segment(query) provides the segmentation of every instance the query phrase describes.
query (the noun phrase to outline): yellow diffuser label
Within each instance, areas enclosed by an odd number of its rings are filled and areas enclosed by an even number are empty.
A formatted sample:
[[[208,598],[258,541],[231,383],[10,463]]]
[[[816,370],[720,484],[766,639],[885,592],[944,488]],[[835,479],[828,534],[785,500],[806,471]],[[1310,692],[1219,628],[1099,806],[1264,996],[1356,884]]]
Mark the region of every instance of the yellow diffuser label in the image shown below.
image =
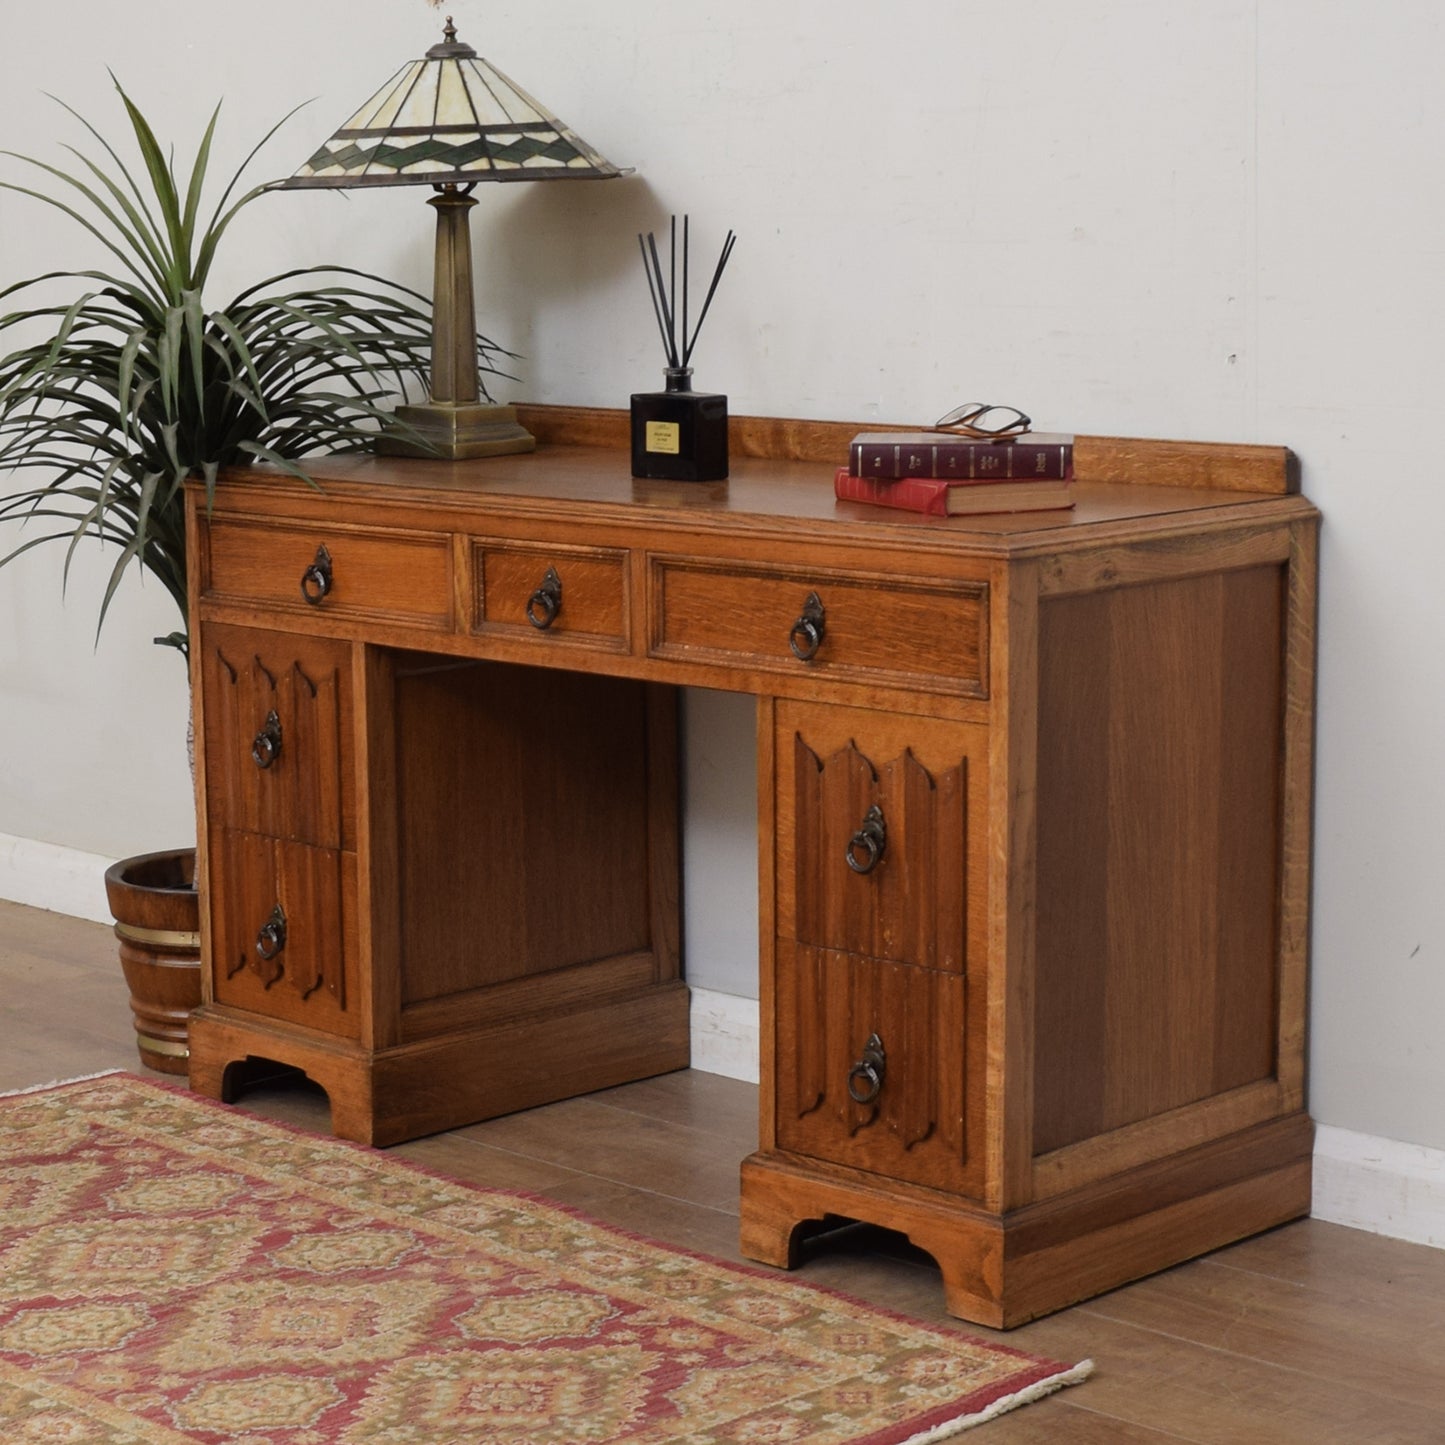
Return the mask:
[[[650,421],[646,423],[645,434],[645,446],[647,451],[659,453],[680,454],[680,427],[678,423]]]

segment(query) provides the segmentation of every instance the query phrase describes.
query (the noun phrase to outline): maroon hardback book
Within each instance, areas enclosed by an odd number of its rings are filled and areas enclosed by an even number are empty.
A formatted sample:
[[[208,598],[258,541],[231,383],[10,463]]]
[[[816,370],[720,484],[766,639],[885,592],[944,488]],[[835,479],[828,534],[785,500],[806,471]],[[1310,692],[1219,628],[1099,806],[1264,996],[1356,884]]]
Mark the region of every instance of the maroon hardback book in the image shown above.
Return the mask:
[[[903,432],[899,433],[860,433],[850,443],[849,472],[855,476],[883,478],[933,478],[958,481],[1067,479],[1072,476],[1072,435],[1030,433],[995,441],[966,438],[944,432]]]
[[[847,467],[838,467],[835,476],[835,496],[840,500],[861,502],[937,516],[1047,510],[1073,507],[1072,483],[1063,479],[963,482],[926,478],[882,479],[851,474]]]

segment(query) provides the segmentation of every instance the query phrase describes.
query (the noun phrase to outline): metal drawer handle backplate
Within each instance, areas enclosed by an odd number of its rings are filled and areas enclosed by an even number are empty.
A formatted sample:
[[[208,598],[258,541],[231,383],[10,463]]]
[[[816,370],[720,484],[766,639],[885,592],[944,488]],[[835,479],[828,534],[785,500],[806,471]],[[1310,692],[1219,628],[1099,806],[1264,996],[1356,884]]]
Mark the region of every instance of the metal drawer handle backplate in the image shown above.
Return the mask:
[[[846,860],[850,869],[859,874],[869,874],[883,858],[887,842],[886,820],[880,807],[873,805],[869,809],[859,829],[852,836],[846,849]]]
[[[262,727],[254,739],[251,750],[251,756],[257,767],[263,770],[270,769],[281,753],[282,734],[278,713],[274,710],[270,710]]]
[[[808,662],[814,658],[823,642],[826,630],[825,608],[818,594],[812,591],[806,599],[802,613],[794,623],[789,635],[789,645],[794,655],[801,661]]]
[[[869,1037],[863,1049],[861,1058],[855,1063],[850,1071],[847,1084],[849,1095],[856,1103],[865,1105],[874,1102],[880,1094],[886,1076],[886,1052],[879,1036],[873,1032]]]
[[[324,544],[318,546],[314,560],[303,572],[300,585],[302,594],[307,602],[317,606],[331,591],[333,579],[333,569],[332,560],[328,550]]]
[[[276,957],[286,946],[287,927],[285,914],[278,903],[267,922],[258,933],[255,947],[257,953],[262,959],[270,960]]]
[[[560,609],[562,600],[562,585],[560,577],[555,568],[549,566],[541,583],[530,596],[526,605],[526,614],[530,623],[539,630],[546,630],[551,626]]]

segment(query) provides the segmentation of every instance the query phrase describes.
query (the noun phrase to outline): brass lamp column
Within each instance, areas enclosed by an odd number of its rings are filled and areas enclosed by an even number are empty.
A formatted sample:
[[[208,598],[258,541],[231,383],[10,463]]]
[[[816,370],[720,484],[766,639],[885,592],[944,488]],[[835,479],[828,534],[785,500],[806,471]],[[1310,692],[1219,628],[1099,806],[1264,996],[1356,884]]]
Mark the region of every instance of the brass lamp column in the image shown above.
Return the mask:
[[[477,355],[469,218],[475,184],[484,181],[615,178],[631,172],[612,164],[462,41],[448,17],[443,41],[403,68],[281,186],[287,188],[332,188],[427,184],[437,192],[428,202],[437,212],[430,400],[395,408],[402,429],[379,436],[378,451],[457,459],[533,450],[536,441],[517,422],[514,407],[493,405],[481,384]]]
[[[427,202],[437,211],[434,281],[432,392],[433,400],[452,404],[477,402],[480,392],[476,350],[470,328],[463,320],[474,314],[474,304],[468,212],[477,204],[470,191],[447,185]]]
[[[437,214],[434,272],[430,400],[426,403],[397,406],[395,417],[425,440],[418,446],[397,433],[382,433],[377,440],[378,452],[459,459],[534,450],[536,441],[517,421],[514,407],[482,403],[474,320],[475,315],[469,213],[477,203],[470,189],[446,184],[428,202]]]

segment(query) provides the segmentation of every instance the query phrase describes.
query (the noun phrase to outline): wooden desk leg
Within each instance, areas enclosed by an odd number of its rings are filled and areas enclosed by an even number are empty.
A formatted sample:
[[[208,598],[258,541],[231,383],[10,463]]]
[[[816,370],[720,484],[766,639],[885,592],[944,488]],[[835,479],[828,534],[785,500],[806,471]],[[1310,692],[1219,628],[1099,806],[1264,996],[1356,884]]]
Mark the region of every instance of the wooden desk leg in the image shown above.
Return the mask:
[[[327,1093],[331,1111],[333,1135],[364,1145],[376,1144],[376,1107],[371,1069],[366,1059],[340,1046],[314,1043],[252,1020],[240,1026],[203,1008],[192,1015],[188,1084],[194,1092],[231,1104],[240,1097],[248,1061],[262,1059],[298,1069]]]

